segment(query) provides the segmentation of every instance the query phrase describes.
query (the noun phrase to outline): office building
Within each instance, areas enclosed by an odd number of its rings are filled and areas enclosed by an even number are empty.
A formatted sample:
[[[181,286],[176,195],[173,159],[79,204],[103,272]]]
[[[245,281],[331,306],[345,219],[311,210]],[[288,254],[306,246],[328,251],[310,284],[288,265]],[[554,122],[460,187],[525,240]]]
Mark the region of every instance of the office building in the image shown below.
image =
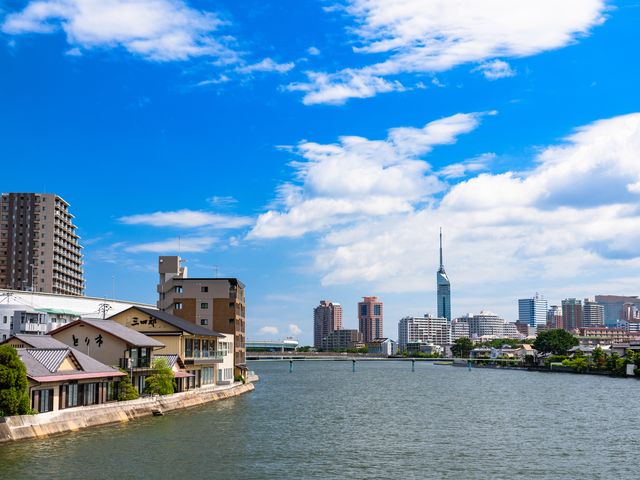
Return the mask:
[[[547,314],[548,306],[547,302],[543,297],[536,293],[535,297],[518,300],[519,312],[519,323],[526,323],[532,327],[536,327],[540,325],[546,325],[547,321]]]
[[[562,300],[562,306],[563,328],[568,331],[572,331],[581,328],[583,325],[583,313],[582,302],[574,298],[570,298]]]
[[[563,318],[562,311],[561,307],[556,305],[552,305],[547,312],[547,327],[553,329],[560,329],[564,328]]]
[[[70,295],[83,295],[85,287],[83,273],[82,250],[73,220],[74,216],[69,212],[69,204],[59,196],[52,194],[26,193],[3,193],[0,199],[0,289],[6,289]]]
[[[449,322],[445,317],[434,317],[427,314],[423,317],[405,317],[400,320],[398,324],[398,347],[399,351],[406,351],[408,343],[414,343],[431,344],[443,346],[451,343],[451,334]]]
[[[358,314],[359,330],[365,343],[370,342],[378,338],[383,337],[383,304],[376,296],[372,296],[368,297],[363,297],[363,301],[358,303]]]
[[[640,308],[640,299],[636,296],[604,295],[595,295],[595,301],[604,307],[604,325],[612,328],[617,326],[619,320],[625,320],[623,313],[625,304],[635,305]]]
[[[182,259],[177,256],[160,256],[158,265],[159,279],[158,289],[159,299],[157,303],[158,309],[176,316],[209,330],[234,336],[234,349],[235,375],[246,373],[245,314],[245,285],[236,278],[189,278],[187,268],[181,265]]]
[[[342,329],[342,306],[338,303],[334,303],[328,300],[321,300],[319,305],[314,308],[314,347],[318,349],[323,348],[323,340],[334,331]]]
[[[604,327],[604,306],[590,299],[586,298],[585,297],[583,305],[583,321],[581,327],[587,328],[598,327]]]
[[[440,229],[440,247],[439,251],[440,255],[440,265],[437,274],[437,316],[440,318],[445,318],[449,321],[451,321],[451,301],[450,282],[444,268],[443,259],[442,232]]]

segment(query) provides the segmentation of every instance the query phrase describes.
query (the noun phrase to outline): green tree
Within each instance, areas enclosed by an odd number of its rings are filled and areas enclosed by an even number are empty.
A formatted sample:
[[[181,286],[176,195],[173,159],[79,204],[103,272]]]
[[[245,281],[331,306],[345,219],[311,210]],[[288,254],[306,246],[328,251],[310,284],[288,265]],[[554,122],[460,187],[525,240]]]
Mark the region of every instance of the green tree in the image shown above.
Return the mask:
[[[591,355],[591,361],[594,368],[598,370],[606,370],[606,355],[603,349],[598,345],[593,351]]]
[[[22,415],[31,413],[28,389],[28,383],[25,366],[19,357],[15,348],[9,345],[2,345],[0,348],[0,417],[16,415]]]
[[[551,353],[557,355],[566,355],[567,351],[574,346],[580,345],[578,339],[563,329],[551,329],[539,333],[532,346],[539,352],[546,353]]]
[[[155,358],[152,364],[152,367],[156,373],[146,378],[145,383],[145,393],[160,395],[168,395],[174,393],[174,377],[173,372],[165,358]]]
[[[453,345],[451,350],[454,357],[463,358],[468,358],[470,354],[474,347],[474,344],[472,340],[466,337],[461,337],[456,340]]]
[[[127,372],[121,369],[122,372],[126,374],[118,383],[117,389],[118,393],[118,400],[121,401],[133,400],[139,398],[139,394],[132,384],[131,380]]]

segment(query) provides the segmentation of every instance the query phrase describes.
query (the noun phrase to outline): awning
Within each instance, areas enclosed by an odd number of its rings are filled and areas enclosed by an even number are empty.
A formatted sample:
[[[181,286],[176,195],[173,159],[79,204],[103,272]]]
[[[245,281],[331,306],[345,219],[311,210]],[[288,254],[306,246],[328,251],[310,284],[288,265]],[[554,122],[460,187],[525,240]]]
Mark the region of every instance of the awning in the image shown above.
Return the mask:
[[[35,381],[41,383],[65,381],[75,380],[96,379],[111,377],[120,377],[128,374],[117,371],[112,372],[102,372],[88,373],[90,372],[77,373],[63,374],[43,376],[33,376],[29,375],[27,376]]]
[[[187,372],[179,371],[178,372],[174,372],[174,377],[177,378],[184,378],[193,377],[196,375]]]
[[[237,364],[234,366],[242,370],[248,370],[248,368],[246,364]]]

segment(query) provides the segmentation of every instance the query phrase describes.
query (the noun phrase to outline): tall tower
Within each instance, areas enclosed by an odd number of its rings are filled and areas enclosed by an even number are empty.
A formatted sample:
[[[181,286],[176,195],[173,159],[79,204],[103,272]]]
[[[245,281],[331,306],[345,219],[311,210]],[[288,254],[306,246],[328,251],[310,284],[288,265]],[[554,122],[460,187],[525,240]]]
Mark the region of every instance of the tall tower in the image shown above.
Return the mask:
[[[442,236],[442,231],[440,228],[440,265],[437,274],[437,314],[439,318],[445,318],[449,321],[451,321],[451,305],[450,282],[444,268],[443,259]]]
[[[363,342],[371,342],[376,339],[383,337],[383,302],[379,301],[378,297],[372,296],[363,297],[363,301],[358,303],[358,310],[359,330],[363,338]]]

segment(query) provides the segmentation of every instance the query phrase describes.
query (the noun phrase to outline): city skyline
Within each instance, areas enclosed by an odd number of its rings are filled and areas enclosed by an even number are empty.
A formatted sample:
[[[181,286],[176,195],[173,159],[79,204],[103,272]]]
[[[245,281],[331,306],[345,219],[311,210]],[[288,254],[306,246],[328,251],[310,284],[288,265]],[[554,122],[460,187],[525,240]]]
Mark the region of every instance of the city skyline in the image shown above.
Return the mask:
[[[634,59],[640,7],[619,1],[603,1],[510,3],[450,9],[448,2],[407,2],[409,18],[382,1],[346,1],[341,9],[319,2],[217,2],[157,0],[153,5],[169,21],[145,24],[142,15],[125,16],[110,2],[80,10],[55,8],[55,1],[8,4],[0,14],[0,61],[6,74],[0,78],[0,156],[13,168],[0,187],[1,191],[53,193],[69,201],[83,248],[86,295],[154,303],[158,255],[181,255],[195,277],[240,277],[247,286],[247,337],[258,339],[293,335],[310,344],[309,308],[323,297],[345,304],[344,328],[357,328],[356,304],[363,294],[379,295],[385,302],[384,336],[393,337],[397,319],[437,312],[433,274],[438,268],[435,240],[441,225],[447,236],[447,273],[454,282],[451,317],[488,310],[512,321],[518,318],[517,300],[542,291],[554,306],[566,298],[637,294],[640,172],[640,99],[636,85],[640,66]],[[134,7],[148,13],[152,2],[139,0]],[[503,43],[496,43],[495,31],[504,32]],[[554,22],[528,20],[553,17]],[[468,22],[469,15],[484,22]]]

